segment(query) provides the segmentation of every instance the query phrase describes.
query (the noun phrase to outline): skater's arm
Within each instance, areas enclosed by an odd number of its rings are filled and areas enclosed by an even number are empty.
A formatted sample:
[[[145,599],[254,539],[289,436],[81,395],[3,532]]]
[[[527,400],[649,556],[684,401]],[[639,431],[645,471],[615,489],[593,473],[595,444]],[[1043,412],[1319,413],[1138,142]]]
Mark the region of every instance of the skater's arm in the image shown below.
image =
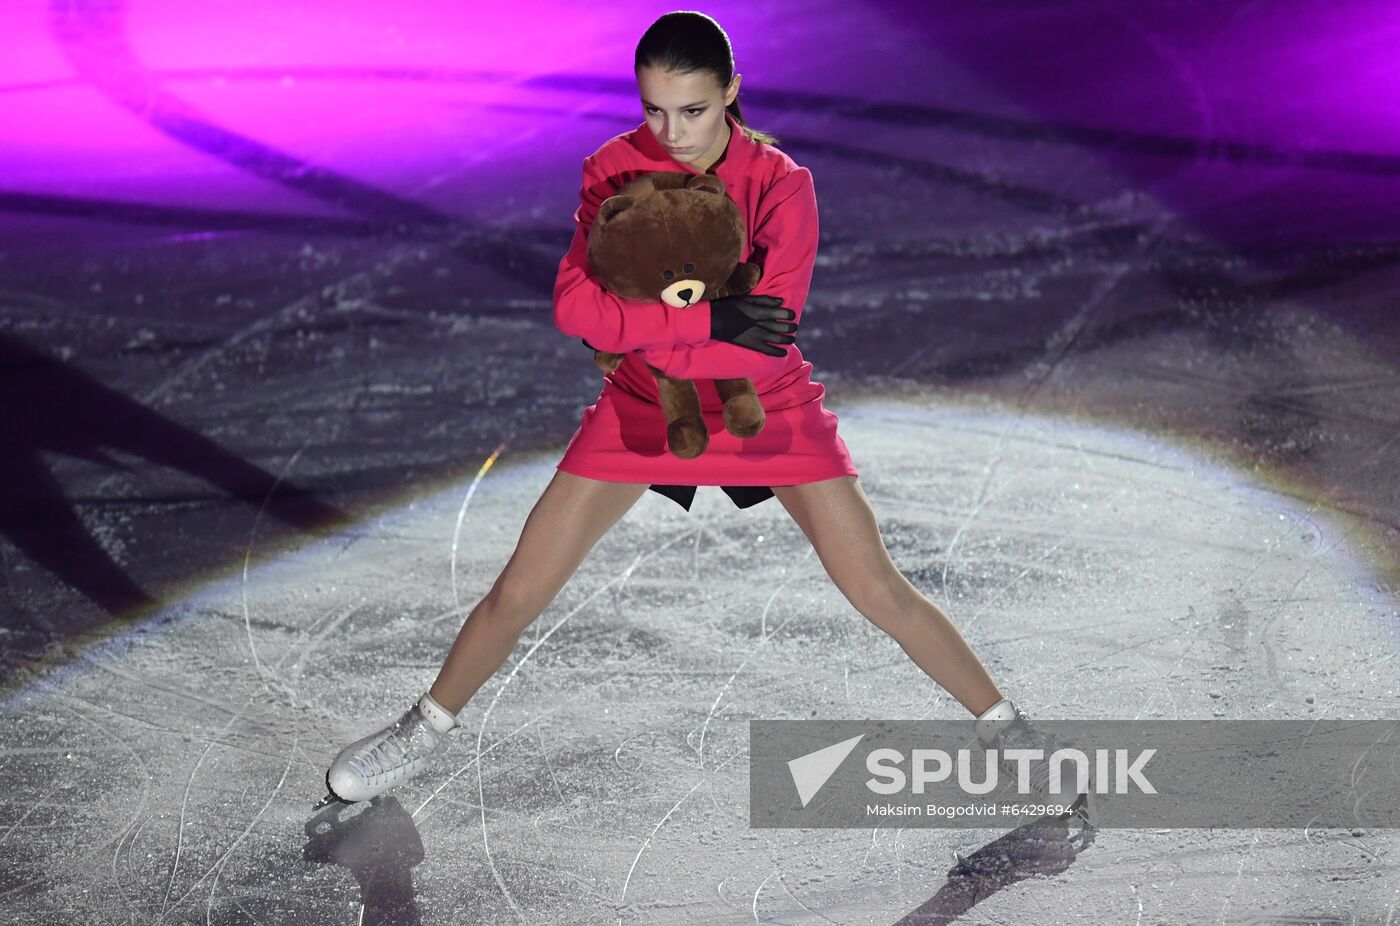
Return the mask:
[[[585,339],[597,349],[618,354],[645,348],[668,349],[677,345],[701,345],[710,338],[710,303],[705,301],[683,308],[675,308],[661,301],[647,302],[624,300],[606,291],[590,273],[587,252],[588,233],[601,203],[616,191],[617,185],[589,156],[584,162],[579,206],[575,213],[576,228],[569,251],[560,263],[553,294],[555,326],[565,334]]]
[[[765,191],[753,235],[754,252],[751,259],[761,265],[763,273],[753,293],[781,297],[783,306],[797,314],[787,321],[799,323],[810,285],[818,243],[818,213],[811,172],[800,166],[784,176]],[[642,350],[642,360],[674,378],[706,379],[747,377],[757,379],[780,373],[791,365],[792,345],[776,345],[784,354],[775,356],[727,342],[712,340],[702,346]]]

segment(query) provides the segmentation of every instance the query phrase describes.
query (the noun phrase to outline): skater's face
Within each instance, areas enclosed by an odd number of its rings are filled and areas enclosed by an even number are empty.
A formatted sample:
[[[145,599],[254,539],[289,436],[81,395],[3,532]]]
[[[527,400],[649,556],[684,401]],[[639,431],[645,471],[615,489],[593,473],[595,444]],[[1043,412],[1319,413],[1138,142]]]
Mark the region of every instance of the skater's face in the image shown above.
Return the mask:
[[[712,71],[703,70],[682,74],[645,65],[635,72],[647,126],[675,161],[689,164],[703,171],[719,159],[728,143],[729,130],[725,117],[725,108],[737,98],[741,75],[735,74],[727,87],[719,84]]]

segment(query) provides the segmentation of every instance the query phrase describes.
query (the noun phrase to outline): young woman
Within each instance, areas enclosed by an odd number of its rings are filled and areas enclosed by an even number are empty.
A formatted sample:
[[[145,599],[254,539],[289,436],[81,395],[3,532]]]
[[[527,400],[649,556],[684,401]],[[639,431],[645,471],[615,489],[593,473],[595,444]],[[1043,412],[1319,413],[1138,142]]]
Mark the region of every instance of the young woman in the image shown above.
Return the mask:
[[[646,120],[634,130],[610,139],[585,160],[574,241],[560,265],[554,293],[556,327],[592,347],[625,355],[576,431],[549,485],[527,518],[515,550],[496,582],[467,618],[431,688],[392,725],[345,748],[328,771],[326,800],[364,801],[412,776],[446,745],[468,700],[504,662],[523,632],[551,602],[599,538],[651,487],[689,509],[696,485],[720,485],[738,507],[747,507],[775,496],[810,540],[829,576],[856,609],[895,639],[910,657],[972,714],[979,739],[989,747],[1055,747],[998,688],[948,617],[913,586],[891,561],[832,412],[823,409],[824,386],[812,379],[793,335],[806,300],[818,242],[817,208],[811,173],[773,145],[777,140],[743,124],[729,38],[713,19],[695,11],[662,15],[644,34],[635,53],[635,74]],[[600,204],[627,181],[651,170],[717,174],[744,216],[749,242],[741,259],[759,262],[763,272],[754,294],[685,304],[623,302],[603,289],[587,272],[587,235]],[[696,381],[711,440],[702,455],[685,461],[668,452],[654,371]],[[726,432],[713,378],[750,377],[767,415],[763,431],[742,441]],[[1031,784],[1045,796],[1048,772],[1044,762],[1031,768]],[[1074,783],[1063,793],[1072,797],[1085,790]]]

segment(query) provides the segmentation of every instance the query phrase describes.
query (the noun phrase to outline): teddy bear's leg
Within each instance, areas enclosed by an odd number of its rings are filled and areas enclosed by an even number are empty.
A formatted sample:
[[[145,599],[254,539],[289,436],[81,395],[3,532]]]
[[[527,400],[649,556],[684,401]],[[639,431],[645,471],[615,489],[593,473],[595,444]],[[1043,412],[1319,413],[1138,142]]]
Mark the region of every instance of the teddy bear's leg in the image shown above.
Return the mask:
[[[745,438],[752,437],[761,432],[765,422],[765,413],[756,395],[751,379],[745,378],[736,379],[719,379],[714,381],[716,391],[723,403],[724,419],[727,430],[736,437]]]
[[[668,424],[667,439],[669,449],[678,457],[685,459],[695,458],[708,447],[708,432],[702,417],[698,392],[692,380],[670,378],[648,365],[656,380],[664,417]]]
[[[623,355],[619,354],[611,353],[595,349],[594,354],[595,365],[604,373],[609,373],[615,371],[620,365],[623,359]]]

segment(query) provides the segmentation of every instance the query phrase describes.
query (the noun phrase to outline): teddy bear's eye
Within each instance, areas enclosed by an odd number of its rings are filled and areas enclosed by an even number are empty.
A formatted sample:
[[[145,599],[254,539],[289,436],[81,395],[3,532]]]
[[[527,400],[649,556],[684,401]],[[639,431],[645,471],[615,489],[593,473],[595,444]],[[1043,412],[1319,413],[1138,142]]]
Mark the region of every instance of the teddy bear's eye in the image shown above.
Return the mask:
[[[668,270],[663,271],[663,278],[669,281],[675,278],[675,274],[674,271],[668,269]]]
[[[683,268],[684,272],[688,274],[694,272],[694,264],[687,263]]]

